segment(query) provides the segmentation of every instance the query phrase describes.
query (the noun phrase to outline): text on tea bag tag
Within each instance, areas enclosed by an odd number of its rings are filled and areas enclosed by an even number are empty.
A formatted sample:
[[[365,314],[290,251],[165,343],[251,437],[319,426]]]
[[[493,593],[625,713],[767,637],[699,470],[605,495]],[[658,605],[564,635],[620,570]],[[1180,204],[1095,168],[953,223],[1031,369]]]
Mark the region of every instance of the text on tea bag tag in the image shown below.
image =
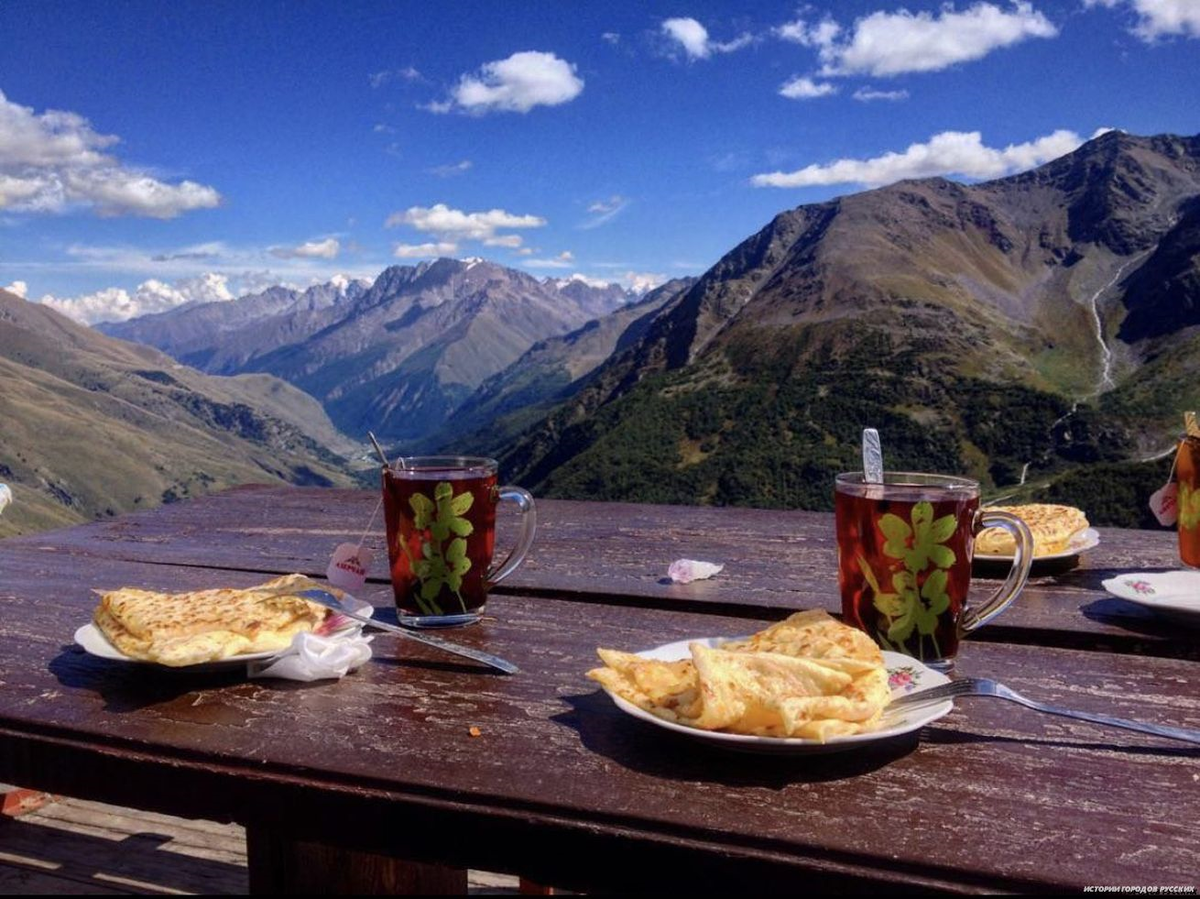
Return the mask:
[[[327,569],[326,576],[331,585],[353,594],[365,584],[366,578],[372,555],[369,549],[353,543],[343,543],[336,548]]]
[[[1152,494],[1149,505],[1152,513],[1161,525],[1169,527],[1175,525],[1178,520],[1178,484],[1174,480],[1174,474],[1178,458],[1177,452],[1166,483]]]
[[[1160,524],[1164,526],[1174,526],[1178,519],[1178,503],[1177,499],[1178,489],[1178,484],[1173,482],[1163,486],[1152,495],[1150,501],[1150,509]]]

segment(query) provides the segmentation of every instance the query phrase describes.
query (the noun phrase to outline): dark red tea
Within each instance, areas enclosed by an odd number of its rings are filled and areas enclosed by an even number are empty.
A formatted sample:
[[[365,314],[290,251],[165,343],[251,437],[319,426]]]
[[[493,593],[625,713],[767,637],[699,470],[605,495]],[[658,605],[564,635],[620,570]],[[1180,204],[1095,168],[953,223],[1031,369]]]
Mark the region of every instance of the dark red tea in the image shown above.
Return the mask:
[[[498,492],[495,468],[419,467],[385,470],[383,477],[383,497],[391,575],[397,609],[402,619],[463,616],[474,614],[485,605],[489,585],[487,575],[493,557]]]
[[[958,649],[960,616],[966,603],[970,583],[975,517],[979,504],[977,492],[947,498],[944,490],[936,500],[913,498],[909,501],[854,495],[838,490],[835,501],[840,583],[845,621],[869,633],[881,647],[910,655],[922,661],[952,660]],[[888,492],[896,492],[898,488],[889,484]]]

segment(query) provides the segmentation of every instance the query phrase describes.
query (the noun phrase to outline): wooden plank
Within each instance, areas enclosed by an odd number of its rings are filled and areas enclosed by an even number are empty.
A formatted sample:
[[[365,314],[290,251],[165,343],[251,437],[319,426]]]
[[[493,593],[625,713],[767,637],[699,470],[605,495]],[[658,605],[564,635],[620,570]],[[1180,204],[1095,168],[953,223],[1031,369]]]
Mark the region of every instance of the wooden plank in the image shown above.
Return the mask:
[[[1191,823],[1200,816],[1200,753],[1177,744],[1033,714],[993,700],[968,701],[921,738],[877,753],[801,759],[765,759],[713,752],[623,716],[584,676],[597,644],[633,649],[690,636],[745,633],[756,621],[508,595],[494,598],[485,624],[454,632],[454,638],[506,656],[523,667],[518,677],[497,677],[385,636],[376,637],[377,660],[339,683],[312,685],[241,683],[236,676],[152,675],[148,669],[104,663],[70,649],[68,634],[92,605],[76,573],[47,569],[37,578],[5,578],[8,615],[0,628],[0,778],[44,789],[224,820],[252,815],[255,826],[286,827],[295,838],[460,867],[475,865],[570,887],[621,888],[637,871],[640,887],[713,888],[750,875],[764,885],[872,888],[883,883],[957,890],[1075,889],[1090,883],[1191,883],[1200,863]],[[1178,660],[976,642],[966,644],[959,666],[962,674],[991,676],[1046,702],[1200,728],[1200,669]],[[200,584],[214,572],[93,559],[87,575],[149,584],[160,578]],[[583,863],[616,851],[626,864],[596,868]]]
[[[233,894],[245,892],[247,879],[244,863],[191,858],[173,851],[171,835],[145,829],[133,834],[108,833],[98,828],[51,828],[36,818],[21,818],[0,823],[0,861],[9,866],[26,869],[40,869],[83,887],[79,890],[65,883],[59,887],[62,892],[107,892]]]
[[[72,860],[77,844],[74,834],[108,840],[122,847],[139,844],[139,840],[124,843],[131,837],[152,833],[170,837],[170,841],[152,848],[151,863],[172,867],[202,866],[210,859],[242,868],[242,876],[231,875],[224,893],[243,894],[249,889],[245,829],[238,825],[183,818],[76,799],[58,797],[54,802],[21,817],[20,823],[32,827],[8,830],[0,828],[0,893],[77,894],[175,891],[163,886],[126,887],[108,886],[77,868]],[[517,878],[481,871],[469,871],[466,891],[473,895],[518,893]],[[5,834],[18,834],[18,839],[5,840]],[[173,882],[174,873],[163,882]],[[205,889],[212,889],[211,877]]]
[[[840,611],[831,515],[818,513],[542,501],[540,534],[529,562],[496,592],[522,592],[586,602],[770,618],[801,607]],[[89,567],[91,558],[126,559],[176,565],[199,565],[274,574],[296,570],[321,576],[334,545],[358,538],[374,503],[370,492],[283,488],[241,488],[128,517],[4,543],[0,550],[0,566]],[[1200,645],[1187,631],[1135,604],[1108,596],[1099,583],[1121,571],[1171,568],[1176,558],[1172,534],[1112,529],[1103,531],[1101,547],[1083,556],[1079,569],[1035,578],[1017,602],[976,638],[1200,659]],[[670,560],[685,555],[724,561],[728,567],[716,579],[685,585],[660,583]],[[998,582],[977,577],[972,588],[973,601],[981,602]],[[367,539],[379,561],[385,557],[381,531]],[[376,560],[372,584],[386,585],[386,565]],[[47,557],[40,563],[5,559],[6,552]]]

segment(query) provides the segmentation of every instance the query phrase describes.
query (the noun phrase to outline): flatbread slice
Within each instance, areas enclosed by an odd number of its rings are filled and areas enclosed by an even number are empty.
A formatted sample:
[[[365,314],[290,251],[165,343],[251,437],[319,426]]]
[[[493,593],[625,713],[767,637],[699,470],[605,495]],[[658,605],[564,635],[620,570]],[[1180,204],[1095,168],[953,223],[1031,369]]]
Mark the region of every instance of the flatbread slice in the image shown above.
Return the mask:
[[[103,593],[93,621],[112,645],[129,657],[175,667],[219,660],[242,654],[282,650],[288,646],[297,632],[318,630],[330,614],[328,608],[295,595],[306,589],[319,588],[341,595],[327,584],[293,573],[248,589],[224,588],[175,594],[129,588]]]
[[[1034,557],[1059,553],[1066,550],[1072,537],[1089,526],[1086,515],[1077,507],[1055,504],[1028,504],[1024,505],[987,507],[984,511],[1003,511],[1017,516],[1029,527],[1034,541]],[[1012,555],[1015,551],[1015,541],[1007,531],[995,527],[982,530],[975,541],[975,553],[988,555]]]

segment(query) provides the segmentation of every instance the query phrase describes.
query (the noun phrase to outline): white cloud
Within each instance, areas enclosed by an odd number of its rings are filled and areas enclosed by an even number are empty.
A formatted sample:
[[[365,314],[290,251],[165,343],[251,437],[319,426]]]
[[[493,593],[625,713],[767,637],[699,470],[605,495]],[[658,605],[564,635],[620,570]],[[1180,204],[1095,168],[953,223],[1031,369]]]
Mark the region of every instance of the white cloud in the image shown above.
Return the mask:
[[[908,99],[910,93],[906,90],[880,90],[869,87],[863,87],[855,91],[852,98],[861,102],[869,102],[878,100],[891,101],[899,101]]]
[[[376,123],[372,129],[373,133],[391,135],[396,133],[396,129],[392,126],[382,123]]]
[[[582,222],[578,227],[583,230],[590,230],[601,226],[615,219],[631,202],[628,198],[618,195],[614,195],[605,200],[600,200],[590,204],[587,211],[591,213],[591,217]]]
[[[8,292],[23,298],[27,297],[28,287],[27,282],[20,280],[16,280],[2,289]]]
[[[395,212],[386,219],[384,227],[409,226],[418,231],[432,234],[447,242],[466,240],[486,241],[495,238],[498,229],[511,230],[544,227],[548,222],[543,218],[531,215],[516,215],[500,209],[477,212],[465,212],[440,203],[428,208],[415,206],[401,212]]]
[[[472,161],[464,159],[458,163],[441,165],[430,168],[428,172],[439,177],[451,177],[469,171],[473,166]]]
[[[1195,0],[1084,0],[1084,6],[1126,7],[1137,13],[1138,19],[1130,31],[1145,42],[1151,43],[1165,37],[1181,35],[1200,39],[1200,4]]]
[[[782,25],[775,29],[775,33],[781,38],[788,41],[811,47],[829,47],[841,30],[841,26],[827,15],[822,21],[811,26],[801,19]]]
[[[436,113],[444,113],[455,109],[475,115],[502,111],[526,113],[536,106],[554,106],[566,103],[577,97],[584,89],[584,81],[576,75],[576,66],[548,52],[524,51],[515,53],[506,59],[485,63],[476,74],[463,74],[447,100],[428,104],[425,108]]]
[[[388,83],[396,80],[415,81],[422,80],[422,75],[413,65],[398,69],[382,70],[368,75],[368,80],[372,88],[378,88]]]
[[[714,53],[731,53],[753,42],[753,35],[744,34],[730,41],[722,43],[712,41],[706,28],[696,19],[688,17],[677,17],[664,20],[661,24],[661,30],[669,39],[679,44],[689,59],[707,59]]]
[[[981,59],[993,51],[1033,38],[1054,38],[1059,29],[1027,0],[1015,0],[1007,8],[988,2],[978,2],[960,12],[951,4],[944,6],[937,14],[901,9],[895,12],[877,11],[856,20],[851,31],[847,31],[829,19],[811,27],[801,19],[776,29],[776,34],[785,39],[817,48],[823,75],[857,75],[892,76],[910,72],[938,71],[959,63]]]
[[[503,247],[513,249],[520,247],[523,243],[523,239],[520,235],[514,234],[508,234],[504,235],[497,235],[483,240],[483,245],[491,247]]]
[[[535,268],[570,268],[574,262],[574,254],[570,251],[563,251],[556,256],[551,258],[527,259],[524,263],[524,265]]]
[[[142,315],[161,312],[192,302],[230,301],[235,297],[229,289],[227,276],[215,273],[207,273],[196,278],[186,279],[170,284],[154,279],[149,279],[138,286],[132,294],[121,288],[114,287],[72,298],[58,298],[45,294],[39,302],[75,320],[88,325],[106,321],[123,321]]]
[[[622,283],[628,289],[640,294],[645,293],[659,286],[667,280],[665,275],[654,273],[627,271],[622,277]]]
[[[572,282],[580,282],[590,287],[602,289],[607,287],[613,282],[600,278],[596,278],[590,277],[581,273],[575,273],[566,278],[555,280],[547,278],[545,283],[553,283],[561,288]]]
[[[85,118],[69,111],[47,110],[37,115],[32,108],[12,103],[0,91],[0,207],[19,212],[61,213],[74,208],[87,208],[102,216],[132,215],[170,220],[186,211],[218,206],[222,196],[213,188],[188,180],[172,184],[156,178],[146,171],[123,164],[102,151],[120,142],[116,136],[98,134]]]
[[[621,34],[614,32],[606,32],[601,35],[603,40],[613,46],[619,45],[621,38]]]
[[[340,242],[337,238],[332,237],[317,241],[308,241],[293,247],[272,247],[269,252],[278,258],[312,258],[333,259],[337,257],[341,248]]]
[[[891,152],[869,159],[842,159],[823,165],[814,164],[792,172],[776,172],[754,175],[752,181],[753,186],[791,188],[841,184],[882,185],[905,179],[949,175],[957,175],[973,179],[995,178],[1037,166],[1076,149],[1084,141],[1074,131],[1058,130],[1051,134],[1026,143],[1010,145],[1002,150],[983,145],[980,132],[960,132],[948,131],[935,135],[926,143],[914,143],[902,152]]]
[[[408,259],[415,258],[447,257],[455,255],[458,251],[458,243],[450,242],[430,242],[416,245],[406,244],[396,244],[393,249],[393,257],[402,258]]]
[[[810,77],[795,76],[780,87],[779,94],[785,98],[794,99],[812,99],[835,94],[839,90],[836,86],[828,82],[815,82]]]

